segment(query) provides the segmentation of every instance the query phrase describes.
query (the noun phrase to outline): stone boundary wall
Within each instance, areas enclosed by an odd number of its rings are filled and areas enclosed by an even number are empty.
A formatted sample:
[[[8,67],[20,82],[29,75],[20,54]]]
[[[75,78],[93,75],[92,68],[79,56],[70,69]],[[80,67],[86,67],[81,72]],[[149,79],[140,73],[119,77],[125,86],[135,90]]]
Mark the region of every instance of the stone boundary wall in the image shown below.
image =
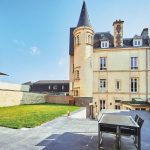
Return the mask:
[[[31,93],[27,92],[16,91],[4,90],[0,90],[0,107],[13,106],[23,104],[30,104],[45,103],[45,99],[46,95],[44,94]]]
[[[60,104],[69,104],[73,105],[74,104],[74,100],[72,96],[60,96],[56,95],[58,96],[47,95],[46,97],[46,101],[47,103]]]

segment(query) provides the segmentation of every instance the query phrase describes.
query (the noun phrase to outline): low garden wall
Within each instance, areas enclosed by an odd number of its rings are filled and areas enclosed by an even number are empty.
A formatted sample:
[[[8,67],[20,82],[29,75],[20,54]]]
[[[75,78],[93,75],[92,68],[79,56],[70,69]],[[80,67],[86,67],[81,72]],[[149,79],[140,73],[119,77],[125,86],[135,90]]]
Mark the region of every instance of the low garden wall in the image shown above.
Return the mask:
[[[73,105],[74,104],[73,97],[71,96],[60,96],[56,95],[58,96],[47,95],[46,97],[46,101],[47,103],[60,104],[69,104]]]

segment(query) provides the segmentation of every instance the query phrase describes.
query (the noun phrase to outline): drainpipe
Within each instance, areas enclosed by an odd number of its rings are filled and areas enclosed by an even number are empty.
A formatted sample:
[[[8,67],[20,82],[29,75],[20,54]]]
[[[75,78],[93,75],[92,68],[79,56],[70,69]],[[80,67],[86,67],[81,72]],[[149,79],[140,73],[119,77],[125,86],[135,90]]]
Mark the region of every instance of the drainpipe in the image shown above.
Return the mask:
[[[149,90],[147,89],[149,89],[148,82],[148,50],[150,49],[146,48],[146,102],[148,102],[148,94]]]

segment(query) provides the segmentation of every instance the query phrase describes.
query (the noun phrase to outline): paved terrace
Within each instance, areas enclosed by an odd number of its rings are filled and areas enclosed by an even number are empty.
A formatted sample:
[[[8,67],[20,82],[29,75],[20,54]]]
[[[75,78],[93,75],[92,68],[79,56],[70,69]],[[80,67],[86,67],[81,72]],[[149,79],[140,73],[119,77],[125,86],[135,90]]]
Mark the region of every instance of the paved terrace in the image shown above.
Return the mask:
[[[37,127],[29,129],[17,129],[19,130],[0,127],[0,150],[97,150],[97,121],[93,120],[89,120],[76,118],[67,117],[63,116],[54,120]],[[125,112],[125,114],[132,114],[133,117],[137,114],[145,120],[144,124],[142,128],[142,150],[150,150],[150,112]],[[101,150],[116,150],[115,147],[115,136],[111,134],[104,134],[103,143]],[[128,137],[123,137],[122,140],[122,150],[136,150],[136,149],[133,145],[133,143],[132,138]]]

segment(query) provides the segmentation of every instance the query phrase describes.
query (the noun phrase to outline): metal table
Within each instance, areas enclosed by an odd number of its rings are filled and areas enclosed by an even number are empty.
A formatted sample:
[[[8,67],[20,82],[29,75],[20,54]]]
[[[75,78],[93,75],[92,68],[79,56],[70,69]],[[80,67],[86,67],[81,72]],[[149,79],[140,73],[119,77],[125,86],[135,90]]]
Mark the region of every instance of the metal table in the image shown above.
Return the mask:
[[[141,150],[141,132],[140,128],[136,122],[135,122],[131,116],[120,115],[108,114],[103,114],[98,122],[98,150],[100,147],[100,142],[102,138],[101,136],[100,138],[101,127],[104,126],[108,126],[106,127],[113,126],[115,127],[117,132],[116,134],[118,147],[121,148],[121,145],[119,143],[121,134],[120,129],[124,127],[132,129],[136,129],[137,131],[137,135],[138,141],[137,146],[138,150]]]

